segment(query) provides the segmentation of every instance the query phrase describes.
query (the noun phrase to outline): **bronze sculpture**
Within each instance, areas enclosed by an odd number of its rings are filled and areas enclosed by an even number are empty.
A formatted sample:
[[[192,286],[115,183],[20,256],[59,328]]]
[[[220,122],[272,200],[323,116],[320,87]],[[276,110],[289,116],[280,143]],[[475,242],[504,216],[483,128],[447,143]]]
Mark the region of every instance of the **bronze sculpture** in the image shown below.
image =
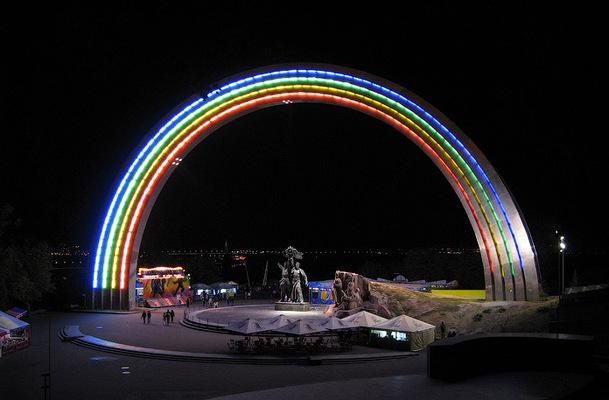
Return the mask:
[[[277,263],[282,272],[282,276],[279,284],[280,286],[280,302],[304,303],[304,298],[302,289],[302,285],[307,286],[308,284],[308,280],[305,272],[300,268],[300,264],[297,260],[302,259],[302,253],[290,245],[283,253],[286,258],[285,264]]]
[[[304,270],[300,269],[300,263],[296,262],[294,267],[292,270],[292,282],[291,301],[295,303],[304,303],[304,299],[302,289],[302,285],[308,286],[308,280]]]
[[[281,270],[281,278],[279,283],[280,291],[280,301],[285,302],[289,301],[290,291],[290,286],[289,269],[286,262],[285,266],[279,263],[277,264]]]

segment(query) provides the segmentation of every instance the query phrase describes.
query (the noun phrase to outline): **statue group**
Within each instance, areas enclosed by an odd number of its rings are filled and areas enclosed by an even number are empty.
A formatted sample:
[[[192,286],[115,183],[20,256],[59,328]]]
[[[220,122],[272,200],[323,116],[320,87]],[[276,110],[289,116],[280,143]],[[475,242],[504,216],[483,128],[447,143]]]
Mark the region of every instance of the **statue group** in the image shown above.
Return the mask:
[[[333,287],[333,295],[335,303],[334,314],[342,316],[350,315],[363,309],[364,305],[364,298],[368,299],[370,291],[368,280],[358,274],[342,271],[336,271]]]
[[[308,286],[308,280],[305,272],[300,267],[300,262],[296,260],[302,260],[302,254],[296,249],[290,246],[283,252],[286,261],[282,264],[278,262],[278,266],[281,270],[281,279],[279,283],[281,297],[279,301],[281,302],[304,303],[303,288]]]

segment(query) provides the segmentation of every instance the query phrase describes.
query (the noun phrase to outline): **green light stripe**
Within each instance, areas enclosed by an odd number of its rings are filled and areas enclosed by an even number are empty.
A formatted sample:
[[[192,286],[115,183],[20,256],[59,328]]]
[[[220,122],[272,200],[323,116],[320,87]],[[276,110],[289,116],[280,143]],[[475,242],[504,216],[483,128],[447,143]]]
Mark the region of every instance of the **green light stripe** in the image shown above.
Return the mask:
[[[184,132],[183,128],[201,115],[214,107],[219,106],[217,112],[224,107],[223,102],[227,103],[241,95],[261,89],[271,89],[277,86],[289,84],[316,84],[331,88],[341,88],[345,90],[371,97],[391,108],[400,110],[426,128],[418,127],[423,131],[432,133],[457,159],[466,169],[482,192],[487,203],[490,207],[494,218],[500,231],[511,265],[511,258],[505,235],[489,197],[478,179],[469,166],[454,147],[449,142],[424,120],[403,105],[376,92],[349,83],[321,78],[291,77],[270,80],[253,84],[221,95],[192,112],[166,134],[162,138],[149,153],[135,173],[122,197],[107,240],[106,251],[104,255],[104,278],[102,282],[105,286],[107,280],[106,273],[110,257],[112,253],[111,248],[115,248],[115,257],[120,255],[120,246],[116,246],[115,238],[119,221],[125,221],[130,213],[125,214],[129,207],[125,208],[126,200],[136,198],[132,193],[141,175],[149,170],[149,166],[156,164],[158,156],[163,150],[168,140],[181,136]],[[116,274],[116,267],[118,263],[113,263],[113,281]],[[485,218],[492,235],[493,230],[489,220]],[[473,192],[477,199],[476,191],[469,185]],[[484,207],[479,203],[480,207],[484,214]],[[123,244],[119,236],[118,244]],[[469,182],[468,178],[463,174],[461,175]],[[503,274],[503,267],[500,262]],[[395,111],[402,114],[399,110]],[[140,192],[136,190],[136,194]]]

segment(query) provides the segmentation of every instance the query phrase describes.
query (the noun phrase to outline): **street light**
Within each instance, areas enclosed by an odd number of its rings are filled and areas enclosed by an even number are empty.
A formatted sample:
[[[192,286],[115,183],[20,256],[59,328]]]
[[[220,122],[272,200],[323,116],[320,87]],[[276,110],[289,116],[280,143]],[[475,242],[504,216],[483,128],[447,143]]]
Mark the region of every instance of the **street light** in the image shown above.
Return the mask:
[[[562,295],[564,294],[564,289],[565,283],[564,285],[565,273],[565,257],[566,247],[565,236],[560,236],[559,239],[559,286],[560,284],[559,290],[559,294]]]

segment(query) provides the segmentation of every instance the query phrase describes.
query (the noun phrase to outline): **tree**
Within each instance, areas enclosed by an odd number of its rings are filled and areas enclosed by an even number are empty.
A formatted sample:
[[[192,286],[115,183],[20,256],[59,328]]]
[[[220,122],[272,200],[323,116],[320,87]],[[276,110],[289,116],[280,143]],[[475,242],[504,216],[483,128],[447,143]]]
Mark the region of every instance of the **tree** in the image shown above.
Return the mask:
[[[43,296],[54,289],[51,279],[51,271],[50,250],[47,244],[35,242],[29,239],[23,234],[21,221],[16,215],[13,207],[7,204],[0,206],[0,306],[5,309],[15,303],[26,306],[29,310],[33,304],[42,300]]]

